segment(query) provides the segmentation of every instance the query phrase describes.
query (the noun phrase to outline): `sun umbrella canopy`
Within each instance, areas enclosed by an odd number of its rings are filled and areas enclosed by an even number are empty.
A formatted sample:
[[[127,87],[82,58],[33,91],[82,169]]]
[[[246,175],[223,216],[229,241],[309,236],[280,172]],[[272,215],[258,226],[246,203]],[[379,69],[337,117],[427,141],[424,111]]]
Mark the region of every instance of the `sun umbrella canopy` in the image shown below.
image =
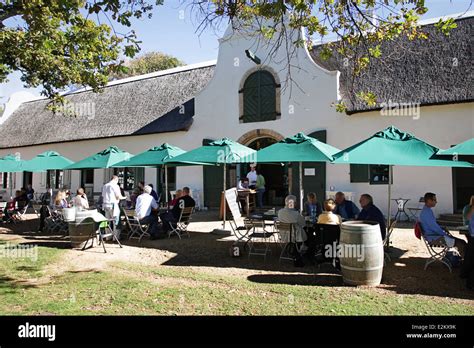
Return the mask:
[[[21,160],[18,156],[11,154],[9,154],[5,156],[0,158],[0,172],[20,172],[24,170],[23,165],[25,161]]]
[[[32,159],[24,162],[23,169],[25,171],[37,172],[41,171],[52,170],[60,170],[73,164],[74,162],[67,158],[54,151],[47,151],[38,155]]]
[[[278,162],[321,162],[332,161],[334,155],[340,151],[340,150],[325,143],[321,142],[314,138],[307,136],[302,133],[298,133],[295,136],[286,138],[277,143],[262,149],[257,152],[257,162],[261,163]]]
[[[166,164],[164,161],[173,159],[173,158],[186,152],[179,147],[173,146],[167,143],[163,143],[161,146],[153,147],[141,153],[134,156],[127,160],[114,164],[113,167],[139,167],[154,166],[158,166]]]
[[[246,163],[253,162],[256,158],[256,151],[232,140],[224,137],[223,139],[214,141],[208,144],[185,153],[169,160],[165,160],[165,163],[189,163],[194,164],[197,162],[212,164],[217,164]]]
[[[442,150],[438,151],[438,155],[455,155],[470,156],[474,156],[474,138],[472,138],[468,140],[457,145],[446,150]]]
[[[122,161],[128,160],[132,155],[127,152],[122,150],[115,146],[112,146],[96,154],[86,158],[71,165],[64,169],[90,169],[109,168],[115,164]]]
[[[414,136],[395,127],[391,126],[382,131],[376,133],[371,137],[345,149],[335,155],[334,163],[369,164],[392,165],[425,166],[467,167],[472,167],[472,163],[442,159],[436,155],[439,149],[419,139]]]

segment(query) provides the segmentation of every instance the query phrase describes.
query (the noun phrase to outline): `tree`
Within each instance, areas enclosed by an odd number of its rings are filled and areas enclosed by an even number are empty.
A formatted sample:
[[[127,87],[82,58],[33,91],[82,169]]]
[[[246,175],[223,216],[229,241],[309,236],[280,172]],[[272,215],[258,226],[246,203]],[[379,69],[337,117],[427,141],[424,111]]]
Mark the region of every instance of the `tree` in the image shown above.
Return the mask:
[[[184,63],[177,58],[160,52],[150,52],[138,57],[124,63],[126,71],[122,71],[115,74],[111,74],[111,79],[118,79],[133,76],[149,73],[157,71],[164,70],[184,65]]]
[[[154,1],[140,0],[5,0],[0,2],[0,83],[6,81],[9,73],[19,71],[26,87],[43,86],[42,94],[57,101],[62,99],[58,94],[69,85],[90,86],[95,92],[107,83],[109,75],[124,70],[122,56],[133,57],[139,50],[139,42],[133,30],[123,34],[117,33],[113,25],[130,27],[132,18],[150,17]],[[161,5],[163,0],[155,0],[154,5]]]

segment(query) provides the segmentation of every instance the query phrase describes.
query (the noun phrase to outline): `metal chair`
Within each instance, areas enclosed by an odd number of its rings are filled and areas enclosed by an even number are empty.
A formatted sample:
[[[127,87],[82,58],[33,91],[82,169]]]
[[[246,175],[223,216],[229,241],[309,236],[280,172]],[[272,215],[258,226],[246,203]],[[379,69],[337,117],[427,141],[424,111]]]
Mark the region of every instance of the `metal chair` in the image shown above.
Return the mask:
[[[26,215],[28,207],[28,202],[24,201],[17,201],[16,203],[16,207],[15,216],[16,216],[18,220],[26,220]]]
[[[248,251],[249,259],[251,255],[256,255],[263,256],[265,261],[268,253],[271,253],[270,244],[269,245],[270,239],[274,236],[274,232],[270,232],[265,229],[265,221],[257,220],[250,220],[252,224],[251,233],[247,237],[246,247],[248,247]],[[257,243],[263,243],[264,247],[262,248],[256,246]],[[256,230],[260,228],[262,230]]]
[[[388,259],[388,262],[391,262],[391,258],[388,252],[389,246],[390,248],[389,242],[394,229],[397,223],[397,220],[392,220],[386,234],[385,238],[383,242],[384,248],[384,264]]]
[[[190,235],[188,231],[188,227],[191,219],[191,217],[194,211],[194,207],[186,207],[181,209],[180,217],[177,223],[168,222],[170,227],[170,229],[168,232],[168,238],[170,238],[172,234],[176,234],[181,240],[182,235],[186,234],[190,239]]]
[[[430,256],[425,263],[424,270],[426,270],[429,265],[436,262],[439,262],[445,265],[449,270],[452,274],[452,265],[450,261],[446,256],[446,255],[450,248],[446,244],[444,237],[439,238],[431,242],[426,239],[420,222],[417,221],[415,225],[415,234],[417,238],[422,239],[427,248],[428,252]]]
[[[283,244],[282,250],[280,254],[279,263],[282,260],[287,260],[294,261],[294,251],[299,252],[297,245],[297,243],[293,241],[294,228],[294,224],[277,221],[275,224],[275,228],[277,235],[278,233],[280,247]]]
[[[125,223],[129,231],[127,238],[129,239],[136,238],[140,243],[142,238],[146,236],[150,238],[150,234],[148,233],[149,225],[140,223],[140,221],[134,216],[129,216],[123,208],[121,208],[123,214],[125,218]],[[109,228],[110,230],[110,225]]]
[[[337,249],[335,249],[339,243],[340,237],[340,225],[322,224],[315,224],[314,227],[316,235],[316,244],[320,246],[320,250],[316,255],[320,257],[322,261],[318,263],[318,268],[320,268],[322,264],[330,264],[337,269],[339,269],[339,258],[337,255]],[[331,251],[332,256],[330,257],[326,256],[327,251]]]
[[[45,226],[47,231],[51,233],[55,232],[64,234],[68,233],[68,225],[66,221],[64,219],[61,211],[59,210],[55,210],[49,206],[47,206],[48,211],[49,215],[45,220]]]

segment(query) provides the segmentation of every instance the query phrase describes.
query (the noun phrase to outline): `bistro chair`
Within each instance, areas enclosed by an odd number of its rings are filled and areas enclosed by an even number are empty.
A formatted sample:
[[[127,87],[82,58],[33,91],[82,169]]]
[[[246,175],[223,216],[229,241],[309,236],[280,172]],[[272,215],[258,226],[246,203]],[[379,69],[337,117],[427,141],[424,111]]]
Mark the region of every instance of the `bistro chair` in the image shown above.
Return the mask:
[[[316,237],[316,244],[319,245],[319,250],[316,255],[318,257],[322,260],[318,264],[319,269],[322,264],[330,264],[337,268],[339,267],[339,258],[336,253],[339,242],[340,236],[340,225],[324,224],[315,224],[314,226]],[[332,257],[327,257],[326,252],[332,249]],[[336,250],[333,249],[336,247]]]
[[[168,232],[168,238],[170,238],[172,234],[176,234],[179,238],[180,239],[185,233],[190,239],[190,235],[188,231],[188,227],[191,219],[191,217],[194,211],[194,207],[186,207],[182,209],[181,210],[180,217],[177,223],[168,222],[171,229]]]
[[[415,225],[415,236],[423,241],[427,249],[429,254],[429,258],[425,262],[424,270],[426,270],[429,265],[436,262],[439,262],[443,264],[449,269],[450,273],[452,273],[452,265],[450,261],[446,256],[450,248],[447,245],[444,238],[442,237],[436,240],[429,242],[425,237],[424,232],[419,221],[417,221]]]
[[[270,239],[272,239],[275,233],[274,232],[270,232],[265,229],[265,222],[260,220],[250,220],[252,225],[251,230],[252,231],[247,237],[246,247],[248,247],[248,251],[249,259],[251,255],[256,255],[263,256],[265,262],[267,254],[271,252],[270,245]],[[263,244],[263,247],[260,245]]]
[[[137,217],[133,216],[129,216],[123,207],[121,208],[125,219],[125,224],[127,227],[129,231],[127,238],[129,239],[136,238],[140,242],[143,237],[150,237],[150,235],[148,231],[149,229],[149,225],[141,223],[140,222]],[[111,229],[109,223],[107,228]],[[115,235],[112,230],[112,233],[115,237]]]
[[[279,262],[282,260],[286,260],[295,261],[294,253],[299,251],[297,247],[297,243],[295,242],[294,233],[294,224],[277,221],[275,224],[275,230],[278,235],[278,239],[279,243],[282,248],[280,255]]]
[[[386,234],[385,238],[383,242],[384,248],[384,262],[387,262],[385,261],[391,262],[391,258],[389,252],[388,252],[390,247],[389,242],[394,229],[397,223],[397,220],[392,220]]]

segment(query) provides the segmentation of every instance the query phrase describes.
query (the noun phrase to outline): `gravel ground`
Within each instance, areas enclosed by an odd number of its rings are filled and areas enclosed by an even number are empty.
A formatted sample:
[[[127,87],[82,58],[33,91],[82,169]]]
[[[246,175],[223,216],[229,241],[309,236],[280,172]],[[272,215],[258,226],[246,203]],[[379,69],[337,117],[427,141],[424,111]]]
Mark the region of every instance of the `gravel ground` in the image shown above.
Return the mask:
[[[259,256],[249,258],[246,254],[239,257],[231,257],[230,249],[234,241],[233,237],[211,233],[215,229],[222,228],[222,222],[216,220],[215,212],[196,213],[194,221],[190,224],[191,237],[180,240],[176,238],[160,240],[124,241],[121,249],[117,244],[107,243],[107,253],[104,253],[102,247],[96,247],[83,251],[71,249],[67,237],[35,232],[37,224],[36,216],[29,215],[28,220],[16,225],[0,225],[0,240],[10,240],[22,243],[33,243],[46,246],[68,249],[60,262],[48,266],[48,277],[52,277],[67,271],[105,270],[116,262],[126,262],[142,264],[146,267],[166,266],[171,267],[190,267],[199,271],[245,278],[252,281],[277,282],[292,284],[331,286],[343,286],[342,277],[329,265],[323,265],[319,268],[313,265],[296,268],[291,262],[285,261],[279,262],[280,248],[276,244],[272,246],[272,252],[265,260]],[[385,267],[381,286],[373,288],[374,292],[448,298],[454,302],[474,306],[474,292],[466,290],[464,281],[459,277],[459,269],[454,269],[451,274],[443,264],[433,264],[425,271],[424,266],[428,253],[423,242],[415,238],[412,227],[398,228],[392,234],[391,260]]]

